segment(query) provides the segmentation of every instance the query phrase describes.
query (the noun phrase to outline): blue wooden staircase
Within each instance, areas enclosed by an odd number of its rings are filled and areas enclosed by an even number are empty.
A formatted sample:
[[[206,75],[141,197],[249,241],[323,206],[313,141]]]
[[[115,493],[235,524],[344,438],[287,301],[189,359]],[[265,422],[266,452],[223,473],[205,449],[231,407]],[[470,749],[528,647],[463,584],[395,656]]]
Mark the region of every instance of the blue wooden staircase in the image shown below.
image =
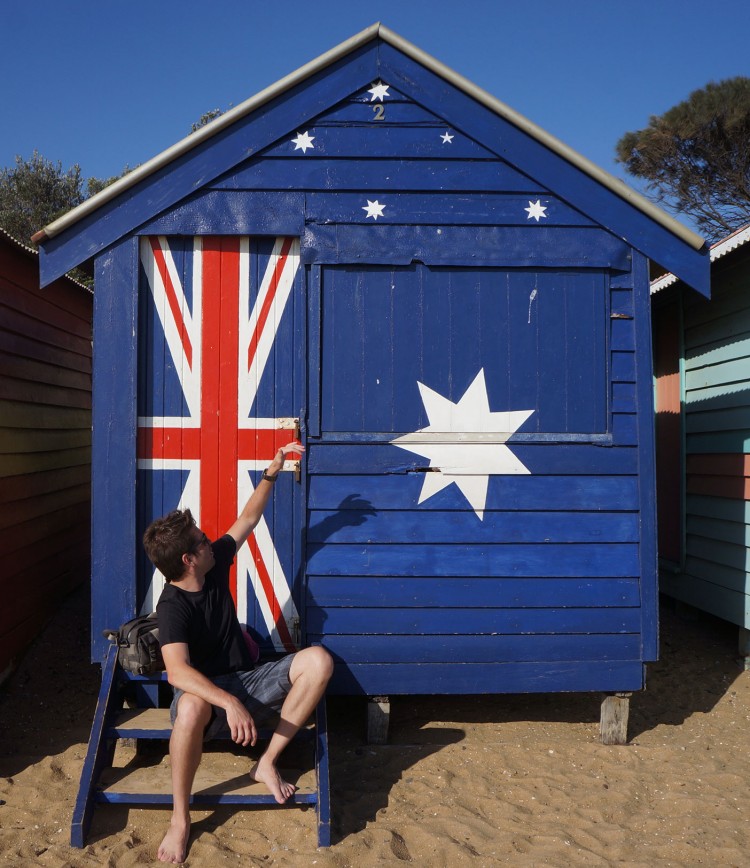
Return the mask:
[[[123,671],[117,663],[117,649],[114,645],[109,649],[103,668],[101,686],[71,825],[71,845],[80,849],[84,846],[96,804],[172,805],[170,780],[161,780],[153,768],[114,769],[113,761],[117,739],[168,740],[171,733],[168,709],[155,707],[127,709],[123,706],[125,687],[134,681],[152,695],[165,676],[133,676]],[[248,776],[222,775],[221,769],[214,771],[199,768],[191,804],[197,807],[216,805],[239,805],[275,807],[312,806],[316,807],[318,847],[330,846],[330,792],[329,788],[326,701],[324,696],[316,709],[314,730],[300,730],[299,739],[310,734],[314,745],[314,771],[299,776],[285,772],[287,779],[297,783],[298,790],[285,805],[279,806],[263,786],[248,780]]]

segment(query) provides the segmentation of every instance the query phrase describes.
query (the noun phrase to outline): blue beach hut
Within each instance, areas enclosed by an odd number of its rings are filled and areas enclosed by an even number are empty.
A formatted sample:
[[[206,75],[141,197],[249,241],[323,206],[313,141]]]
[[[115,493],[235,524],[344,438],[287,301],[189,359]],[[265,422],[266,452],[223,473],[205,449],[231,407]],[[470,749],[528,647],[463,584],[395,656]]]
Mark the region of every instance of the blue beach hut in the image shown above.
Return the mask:
[[[102,661],[108,649],[99,632],[153,606],[161,583],[139,552],[139,533],[151,518],[180,503],[191,505],[209,535],[223,529],[254,485],[277,445],[296,431],[308,448],[304,462],[289,464],[262,525],[237,561],[234,583],[239,613],[269,650],[321,642],[335,655],[334,693],[373,695],[548,691],[627,692],[643,688],[645,664],[657,658],[657,568],[648,259],[652,257],[701,293],[708,295],[709,263],[703,240],[523,117],[378,23],[241,104],[40,232],[42,277],[46,283],[81,262],[93,262],[95,277],[92,655]]]

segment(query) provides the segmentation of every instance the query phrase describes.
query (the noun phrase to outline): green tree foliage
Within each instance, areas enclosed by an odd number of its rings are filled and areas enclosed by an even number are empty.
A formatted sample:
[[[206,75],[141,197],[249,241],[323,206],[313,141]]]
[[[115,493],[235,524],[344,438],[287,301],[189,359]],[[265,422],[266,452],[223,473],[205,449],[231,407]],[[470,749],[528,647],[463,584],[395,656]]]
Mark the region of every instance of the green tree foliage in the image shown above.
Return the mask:
[[[225,112],[218,108],[216,108],[204,113],[199,119],[199,120],[191,125],[190,133],[193,133],[223,114]]]
[[[60,161],[54,163],[46,159],[35,150],[29,161],[17,155],[15,168],[0,168],[0,227],[23,243],[30,245],[32,235],[41,228],[79,204],[86,198],[84,181],[78,164],[64,172]]]
[[[126,165],[120,174],[105,179],[101,179],[94,177],[89,178],[86,183],[87,193],[87,198],[97,194],[107,187],[127,174],[132,170]]]
[[[702,232],[711,240],[718,240],[750,220],[750,78],[737,77],[709,85],[690,94],[689,98],[659,116],[652,116],[646,128],[625,134],[616,145],[617,160],[624,165],[628,173],[647,182],[647,196],[677,213],[692,217]]]

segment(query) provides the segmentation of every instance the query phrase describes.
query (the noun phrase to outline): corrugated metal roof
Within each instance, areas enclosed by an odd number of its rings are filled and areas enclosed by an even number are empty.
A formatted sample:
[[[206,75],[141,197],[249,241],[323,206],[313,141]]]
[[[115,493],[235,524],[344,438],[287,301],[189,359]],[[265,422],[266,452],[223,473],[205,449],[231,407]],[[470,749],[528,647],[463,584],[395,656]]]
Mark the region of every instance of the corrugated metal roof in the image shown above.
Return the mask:
[[[25,244],[13,236],[9,232],[0,226],[0,236],[17,246],[19,248],[35,256],[37,255],[37,251],[33,248]]]
[[[39,242],[56,236],[123,192],[290,88],[372,40],[380,38],[454,85],[564,158],[697,250],[704,246],[704,239],[625,184],[508,106],[380,23],[375,23],[214,120],[128,174],[35,234],[32,240]]]
[[[711,247],[709,253],[711,263],[750,241],[750,222],[744,226],[739,228],[722,240],[714,243]],[[652,281],[650,285],[650,294],[652,295],[660,291],[677,282],[679,278],[670,272]]]
[[[8,243],[19,250],[24,252],[28,256],[38,260],[38,251],[20,241],[8,232],[4,228],[0,227],[0,239]],[[87,293],[93,295],[93,290],[69,275],[64,275],[61,279],[66,280]]]

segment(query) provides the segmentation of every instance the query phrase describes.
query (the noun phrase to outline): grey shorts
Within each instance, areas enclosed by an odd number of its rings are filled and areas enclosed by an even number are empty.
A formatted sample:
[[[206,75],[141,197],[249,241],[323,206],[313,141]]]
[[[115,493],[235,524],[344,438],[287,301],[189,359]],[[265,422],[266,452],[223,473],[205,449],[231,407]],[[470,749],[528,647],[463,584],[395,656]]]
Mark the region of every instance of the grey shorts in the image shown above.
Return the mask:
[[[259,665],[249,671],[231,673],[209,678],[215,685],[241,700],[253,718],[257,728],[274,726],[278,719],[278,714],[291,686],[289,671],[295,654],[290,654],[278,660]],[[229,733],[225,710],[213,705],[213,714],[204,734],[204,741]],[[173,725],[177,716],[179,699],[185,692],[176,687],[170,709],[170,717]]]

